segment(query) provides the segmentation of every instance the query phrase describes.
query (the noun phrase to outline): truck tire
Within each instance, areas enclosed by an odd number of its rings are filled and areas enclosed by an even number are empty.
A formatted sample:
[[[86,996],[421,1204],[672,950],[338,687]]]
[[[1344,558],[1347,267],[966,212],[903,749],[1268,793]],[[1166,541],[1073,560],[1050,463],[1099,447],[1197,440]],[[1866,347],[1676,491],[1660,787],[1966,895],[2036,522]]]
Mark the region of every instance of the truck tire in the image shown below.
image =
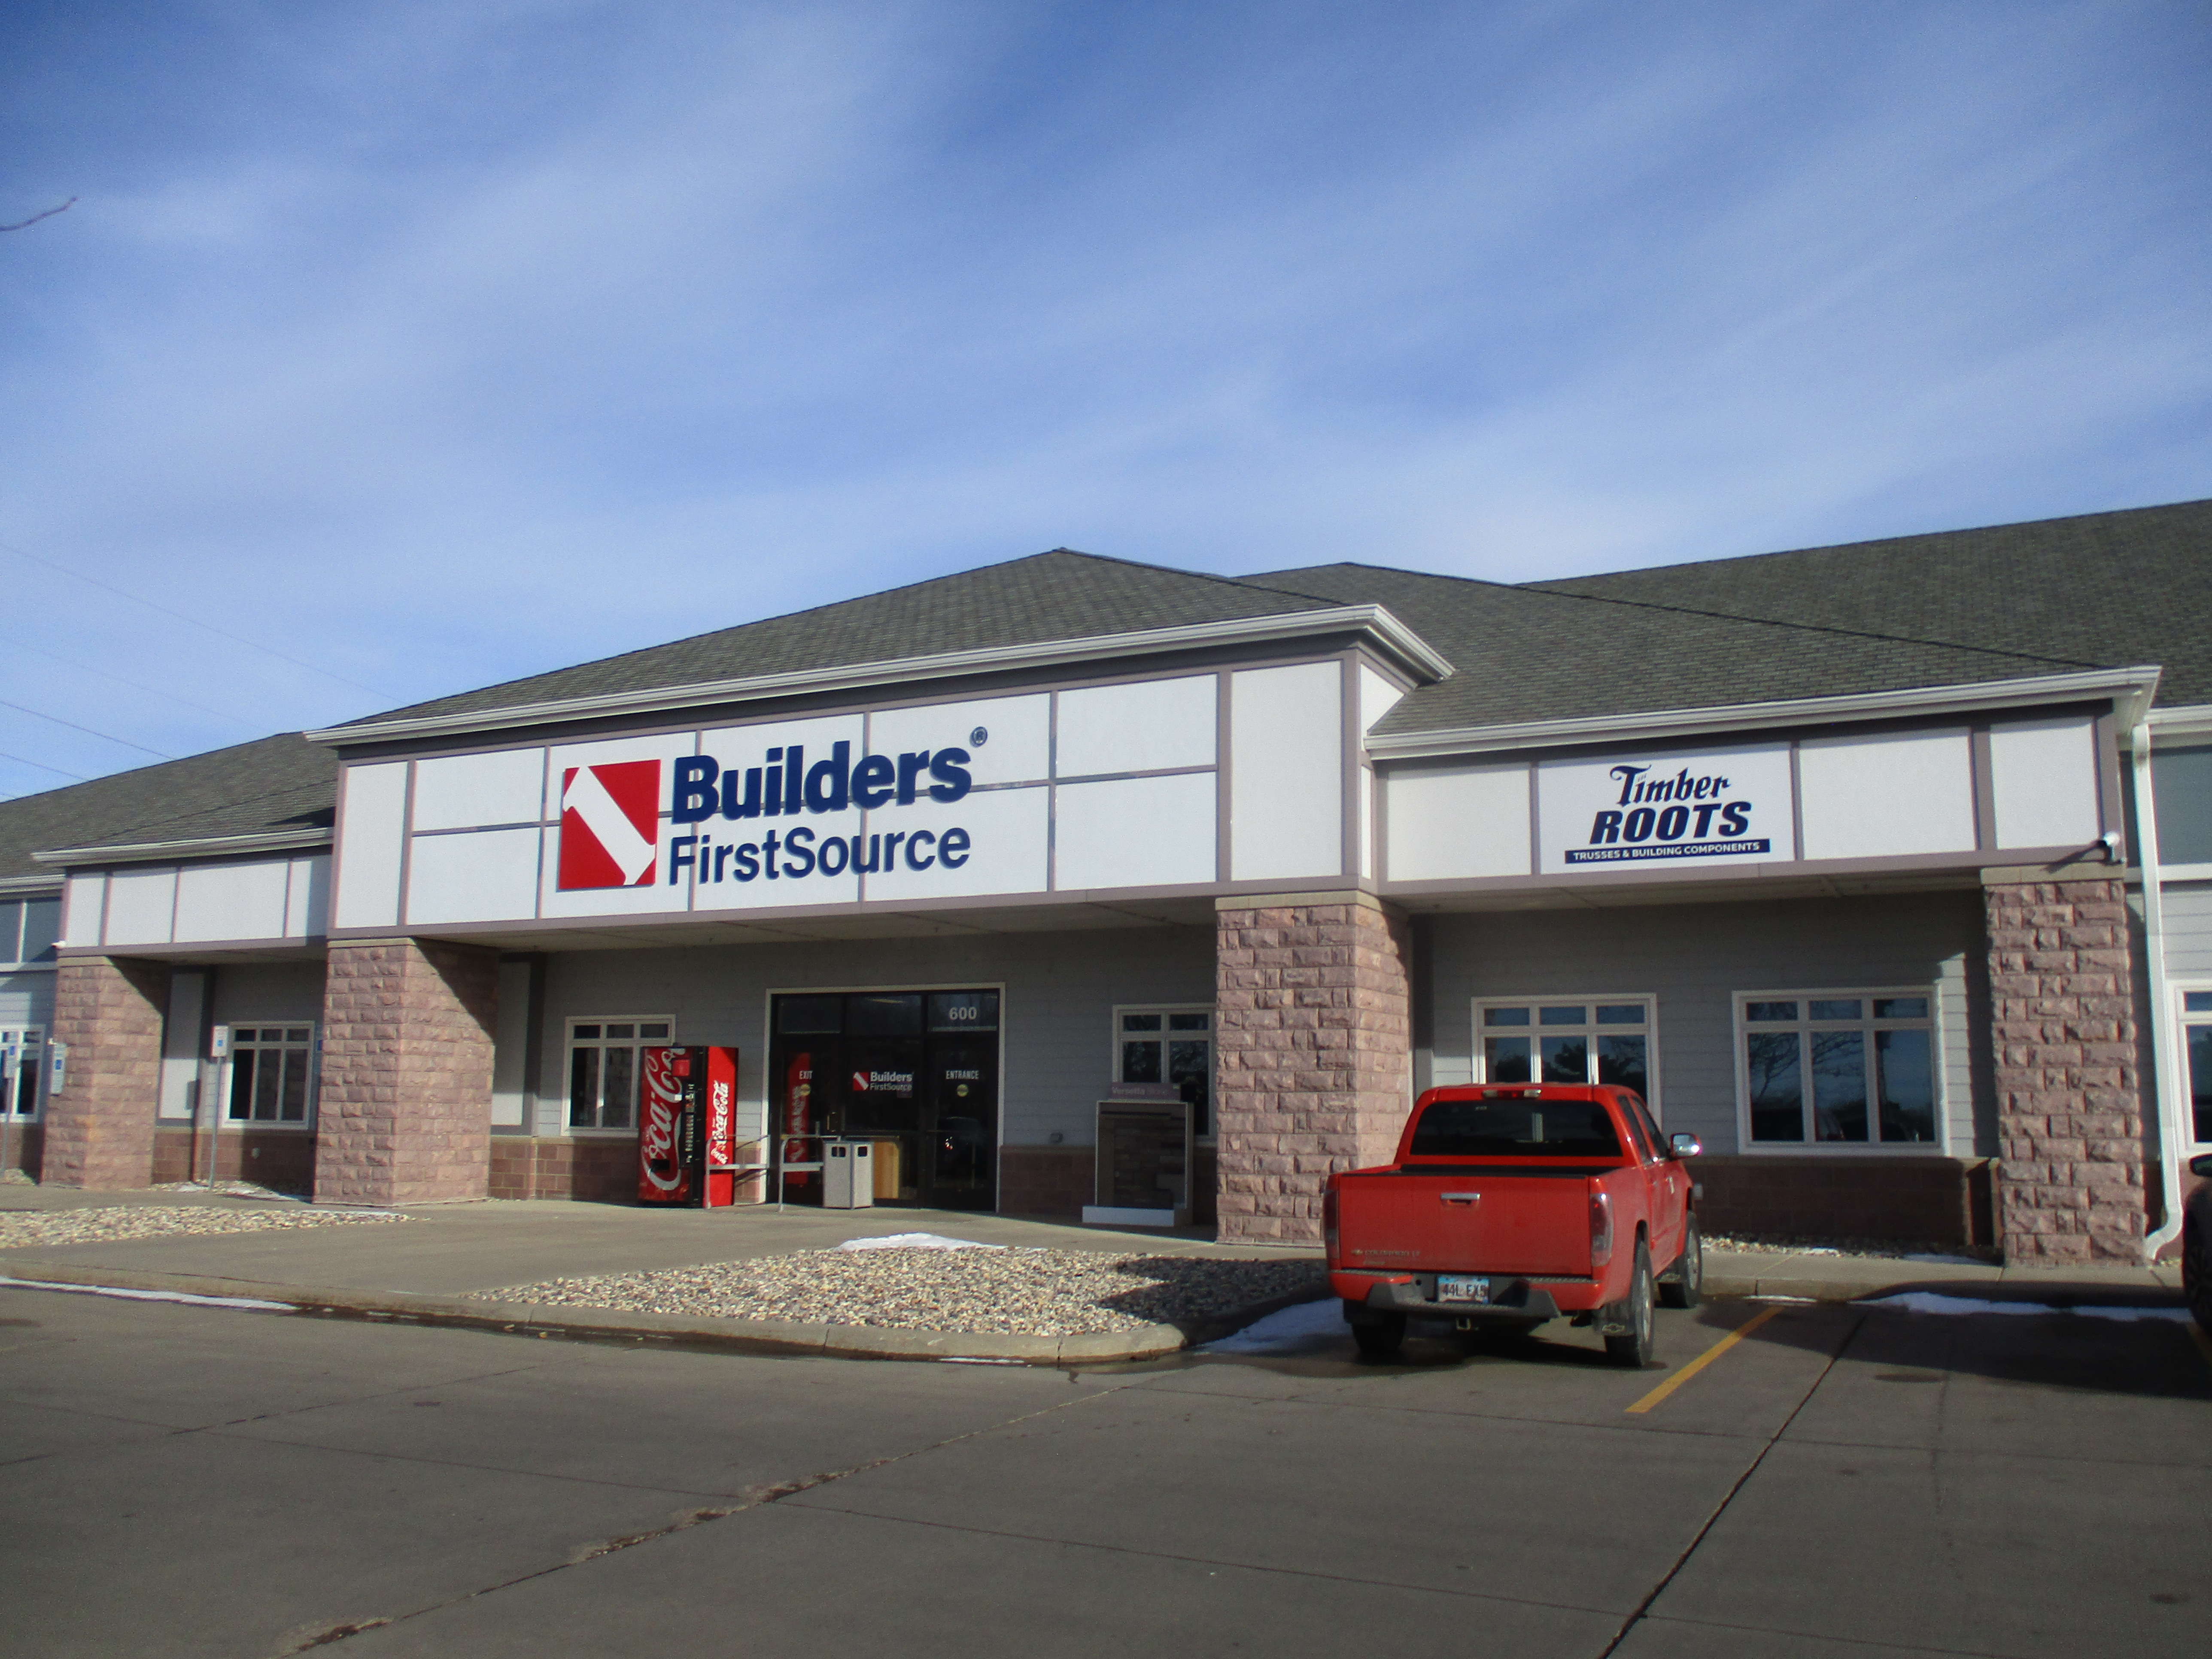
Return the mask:
[[[1647,1244],[1640,1238],[1637,1245],[1628,1296],[1615,1310],[1628,1328],[1624,1334],[1605,1335],[1604,1341],[1609,1360],[1626,1368],[1644,1369],[1652,1358],[1655,1319],[1653,1277]]]
[[[2181,1273],[2184,1294],[2194,1318],[2202,1330],[2212,1334],[2212,1231],[2201,1224],[2195,1215],[2185,1215]]]
[[[1401,1346],[1407,1329],[1407,1316],[1400,1312],[1379,1316],[1354,1324],[1352,1328],[1358,1349],[1363,1356],[1373,1358],[1386,1358],[1395,1355]]]
[[[1702,1285],[1702,1240],[1694,1211],[1686,1214],[1683,1253],[1659,1288],[1661,1299],[1670,1309],[1693,1309],[1700,1304]]]

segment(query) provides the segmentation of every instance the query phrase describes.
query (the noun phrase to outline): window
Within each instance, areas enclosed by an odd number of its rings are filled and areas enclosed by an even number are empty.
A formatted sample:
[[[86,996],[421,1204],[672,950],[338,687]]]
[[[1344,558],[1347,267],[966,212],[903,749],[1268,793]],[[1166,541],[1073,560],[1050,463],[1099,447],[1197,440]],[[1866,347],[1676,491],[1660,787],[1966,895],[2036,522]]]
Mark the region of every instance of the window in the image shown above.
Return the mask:
[[[1476,1004],[1475,1082],[1483,1083],[1531,1082],[1616,1085],[1632,1090],[1646,1101],[1656,1103],[1653,998],[1614,996],[1585,1000],[1485,1001]]]
[[[308,1025],[234,1026],[231,1030],[227,1121],[304,1126],[309,1119],[315,1057],[313,1027]]]
[[[1213,1036],[1212,1011],[1209,1007],[1116,1008],[1115,1080],[1120,1083],[1170,1085],[1193,1107],[1193,1134],[1201,1137],[1213,1133],[1210,1114],[1213,1080]]]
[[[672,1042],[672,1020],[632,1018],[569,1022],[569,1128],[628,1130],[635,1125],[641,1047],[665,1045]]]
[[[1934,1147],[1941,1144],[1932,1012],[1936,1000],[1929,990],[1740,994],[1737,999],[1740,1095],[1747,1143],[1759,1146],[1886,1145]]]
[[[2181,994],[2194,1140],[2199,1146],[2212,1144],[2212,990],[2184,990]]]
[[[0,963],[21,965],[52,965],[56,959],[56,945],[60,927],[60,902],[59,899],[0,900]]]
[[[45,1058],[43,1031],[39,1027],[0,1028],[0,1049],[13,1050],[17,1059],[14,1083],[0,1094],[0,1116],[22,1121],[37,1118],[41,1098],[41,1078]]]

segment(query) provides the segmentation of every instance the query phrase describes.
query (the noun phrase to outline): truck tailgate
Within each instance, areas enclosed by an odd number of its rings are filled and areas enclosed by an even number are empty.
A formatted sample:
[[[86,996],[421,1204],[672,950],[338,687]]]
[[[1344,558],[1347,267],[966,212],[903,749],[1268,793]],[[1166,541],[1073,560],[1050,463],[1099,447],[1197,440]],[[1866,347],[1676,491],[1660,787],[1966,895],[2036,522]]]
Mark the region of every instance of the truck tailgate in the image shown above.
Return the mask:
[[[1345,1269],[1388,1272],[1459,1271],[1584,1277],[1590,1273],[1589,1204],[1593,1179],[1605,1172],[1584,1169],[1520,1173],[1499,1166],[1445,1171],[1421,1170],[1346,1176],[1340,1184],[1340,1264]]]

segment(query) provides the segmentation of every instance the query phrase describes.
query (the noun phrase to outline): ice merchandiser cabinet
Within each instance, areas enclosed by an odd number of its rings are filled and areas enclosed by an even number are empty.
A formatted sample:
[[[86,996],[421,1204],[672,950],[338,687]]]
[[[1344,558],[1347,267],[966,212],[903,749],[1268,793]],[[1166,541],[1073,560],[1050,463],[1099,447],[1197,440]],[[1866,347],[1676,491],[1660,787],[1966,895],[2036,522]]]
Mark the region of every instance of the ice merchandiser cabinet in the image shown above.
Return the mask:
[[[734,1099],[738,1072],[738,1049],[727,1046],[648,1047],[642,1050],[637,1200],[643,1204],[720,1208],[735,1203],[739,1170],[735,1162]]]

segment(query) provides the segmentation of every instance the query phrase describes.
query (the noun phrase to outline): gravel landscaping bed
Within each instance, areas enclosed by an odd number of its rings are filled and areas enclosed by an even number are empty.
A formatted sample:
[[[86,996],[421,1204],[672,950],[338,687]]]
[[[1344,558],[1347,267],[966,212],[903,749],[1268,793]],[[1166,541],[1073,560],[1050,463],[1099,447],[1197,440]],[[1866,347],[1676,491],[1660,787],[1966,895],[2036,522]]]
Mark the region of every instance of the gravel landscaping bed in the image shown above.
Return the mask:
[[[136,1205],[122,1206],[0,1214],[0,1249],[127,1241],[181,1235],[218,1235],[338,1224],[396,1221],[408,1218],[397,1213],[327,1212],[290,1207],[241,1209],[200,1206]]]
[[[1958,1259],[1996,1263],[2002,1258],[1992,1247],[1838,1237],[1785,1235],[1707,1235],[1704,1242],[1709,1249],[1718,1251],[1747,1252],[1787,1252],[1795,1254],[1893,1260]]]
[[[1044,1249],[899,1248],[856,1250],[833,1249],[690,1267],[563,1279],[475,1293],[486,1299],[632,1311],[951,1332],[1060,1336],[1129,1331],[1145,1325],[1215,1316],[1323,1282],[1318,1261],[1249,1260]]]

